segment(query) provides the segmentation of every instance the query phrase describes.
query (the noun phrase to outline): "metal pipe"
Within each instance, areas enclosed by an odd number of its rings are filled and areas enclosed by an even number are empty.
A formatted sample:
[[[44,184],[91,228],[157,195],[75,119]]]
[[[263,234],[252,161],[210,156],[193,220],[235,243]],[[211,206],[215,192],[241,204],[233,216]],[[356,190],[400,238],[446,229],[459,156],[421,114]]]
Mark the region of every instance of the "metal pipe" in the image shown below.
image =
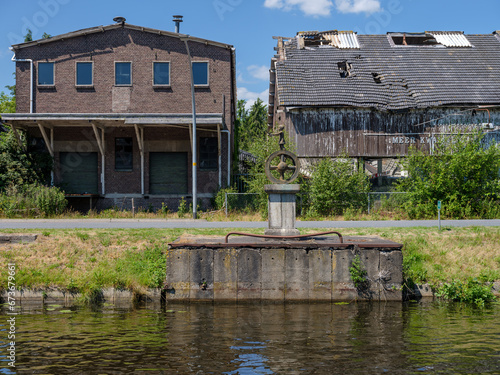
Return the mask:
[[[31,59],[16,59],[16,54],[11,46],[9,48],[14,54],[12,58],[11,57],[11,61],[16,62],[30,62],[30,113],[33,113],[34,103],[34,96],[33,91],[34,93],[33,87],[34,81],[33,60]]]
[[[180,39],[184,41],[186,48],[188,57],[191,79],[192,106],[192,121],[193,125],[192,134],[192,193],[193,219],[197,219],[197,145],[196,122],[196,106],[195,99],[194,80],[194,76],[192,66],[192,61],[189,48],[188,42],[189,36]]]
[[[231,138],[230,139],[230,134],[229,130],[221,130],[221,133],[227,133],[227,147],[228,151],[227,156],[227,187],[231,187],[230,186],[231,177],[230,179],[231,170],[231,146],[230,142]]]
[[[330,234],[335,234],[339,236],[340,243],[344,243],[343,240],[343,236],[339,232],[335,231],[326,231],[328,232],[323,232],[311,234],[304,235],[290,236],[270,235],[266,235],[252,234],[240,232],[232,232],[228,233],[225,237],[225,243],[228,243],[229,236],[234,235],[238,235],[252,237],[270,239],[278,239],[282,240],[291,239],[301,239]]]

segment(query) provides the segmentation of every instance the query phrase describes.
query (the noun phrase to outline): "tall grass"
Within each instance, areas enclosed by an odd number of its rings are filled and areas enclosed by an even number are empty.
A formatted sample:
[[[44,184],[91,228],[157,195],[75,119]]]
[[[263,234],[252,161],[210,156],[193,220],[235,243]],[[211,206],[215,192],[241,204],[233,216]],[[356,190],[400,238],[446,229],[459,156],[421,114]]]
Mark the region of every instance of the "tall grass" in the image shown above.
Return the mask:
[[[11,183],[0,196],[0,214],[9,218],[18,217],[49,217],[63,213],[66,208],[68,202],[65,198],[64,194],[58,187],[48,187],[36,184],[17,186]]]

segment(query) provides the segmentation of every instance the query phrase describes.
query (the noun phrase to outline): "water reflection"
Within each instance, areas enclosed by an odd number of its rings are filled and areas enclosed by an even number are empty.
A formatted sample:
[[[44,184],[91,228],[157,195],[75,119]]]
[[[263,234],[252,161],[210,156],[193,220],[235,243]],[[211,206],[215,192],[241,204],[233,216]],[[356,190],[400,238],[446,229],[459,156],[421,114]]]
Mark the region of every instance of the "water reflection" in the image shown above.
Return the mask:
[[[60,308],[23,311],[18,317],[16,341],[18,372],[41,374],[145,373],[156,374],[374,374],[388,372],[392,374],[447,373],[500,373],[500,305],[478,311],[458,305],[378,303],[374,304],[362,303],[346,305],[324,304],[251,304],[229,305],[195,304],[170,304],[165,307],[126,309],[109,306],[94,310],[72,308],[73,312],[65,312]],[[0,367],[5,366],[5,353],[0,351]]]

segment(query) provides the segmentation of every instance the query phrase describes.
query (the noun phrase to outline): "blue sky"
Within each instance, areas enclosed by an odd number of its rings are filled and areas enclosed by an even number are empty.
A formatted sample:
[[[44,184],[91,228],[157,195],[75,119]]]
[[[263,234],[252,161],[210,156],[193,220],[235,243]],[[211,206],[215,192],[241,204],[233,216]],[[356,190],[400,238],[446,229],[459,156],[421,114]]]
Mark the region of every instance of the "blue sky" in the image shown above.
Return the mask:
[[[463,31],[467,34],[488,34],[500,29],[500,0],[477,0],[473,2],[464,0],[257,0],[119,0],[0,0],[0,18],[2,26],[0,34],[0,91],[7,91],[4,86],[14,84],[14,64],[11,60],[12,52],[8,49],[11,44],[21,42],[27,28],[31,29],[36,40],[45,32],[55,35],[95,26],[112,24],[115,16],[123,16],[131,24],[170,31],[174,31],[172,15],[184,15],[184,21],[181,25],[181,32],[195,36],[233,45],[236,49],[238,98],[247,100],[251,104],[258,96],[267,103],[268,93],[268,71],[276,42],[272,36],[294,36],[297,31],[312,30],[353,30],[361,34],[384,34],[389,31],[421,32],[426,31]]]

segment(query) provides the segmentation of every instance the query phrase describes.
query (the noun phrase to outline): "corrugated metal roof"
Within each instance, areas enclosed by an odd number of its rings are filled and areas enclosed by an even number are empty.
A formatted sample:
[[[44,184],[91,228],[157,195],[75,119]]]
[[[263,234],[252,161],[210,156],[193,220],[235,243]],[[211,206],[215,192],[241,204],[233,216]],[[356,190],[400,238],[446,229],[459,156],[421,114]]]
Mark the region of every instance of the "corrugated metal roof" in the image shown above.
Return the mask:
[[[326,32],[322,34],[325,39],[329,40],[332,45],[338,48],[345,49],[359,49],[360,47],[357,37],[355,33],[351,31],[340,31],[338,32]]]
[[[472,47],[471,43],[468,40],[462,32],[426,32],[431,35],[435,38],[437,42],[447,47]]]

